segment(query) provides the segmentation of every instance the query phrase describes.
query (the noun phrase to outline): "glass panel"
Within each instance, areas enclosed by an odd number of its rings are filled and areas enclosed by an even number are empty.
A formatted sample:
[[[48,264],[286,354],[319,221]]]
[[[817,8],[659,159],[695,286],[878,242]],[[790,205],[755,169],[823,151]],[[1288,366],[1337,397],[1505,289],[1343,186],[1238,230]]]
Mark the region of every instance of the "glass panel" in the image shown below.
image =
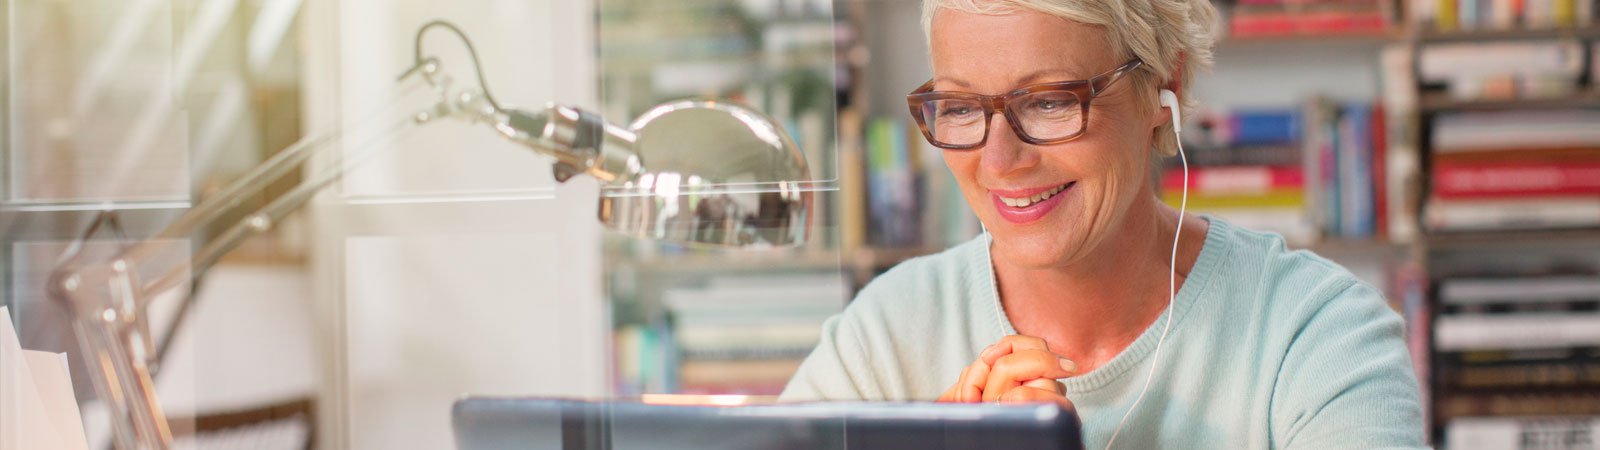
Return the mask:
[[[798,183],[773,183],[792,176],[746,172],[738,167],[772,158],[728,142],[730,134],[705,128],[716,120],[707,116],[659,127],[657,142],[704,142],[677,146],[683,153],[645,154],[644,166],[666,165],[707,176],[702,186],[749,184],[741,189],[778,194],[797,187],[813,194],[808,241],[796,248],[714,249],[608,235],[605,253],[607,296],[612,309],[614,356],[613,394],[622,397],[663,394],[742,395],[739,401],[771,402],[818,340],[822,321],[842,309],[853,287],[843,267],[837,234],[839,103],[849,92],[844,61],[835,57],[835,47],[845,44],[851,33],[836,21],[832,1],[722,0],[667,2],[644,0],[600,0],[598,7],[600,101],[608,117],[638,117],[660,104],[684,98],[714,98],[741,103],[772,118],[801,149],[812,179]],[[691,191],[678,194],[703,206],[720,204]],[[671,397],[692,403],[731,397]],[[731,153],[710,154],[712,147]],[[749,177],[723,176],[739,172]]]
[[[218,40],[218,22],[227,19],[226,12],[211,7],[195,18],[191,35],[177,40],[173,20],[178,12],[166,1],[104,2],[9,2],[10,20],[7,39],[9,55],[5,196],[0,199],[8,209],[62,208],[72,204],[97,205],[104,202],[186,202],[190,192],[189,112],[181,99],[222,85],[209,77],[201,56]]]

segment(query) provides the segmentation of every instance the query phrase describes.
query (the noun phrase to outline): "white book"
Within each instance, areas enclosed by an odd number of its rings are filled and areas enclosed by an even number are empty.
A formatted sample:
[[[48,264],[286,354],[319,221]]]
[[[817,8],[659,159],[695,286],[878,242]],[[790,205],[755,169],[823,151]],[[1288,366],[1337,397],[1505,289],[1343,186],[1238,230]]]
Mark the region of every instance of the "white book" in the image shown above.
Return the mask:
[[[1600,313],[1587,312],[1583,313],[1562,312],[1556,313],[1465,314],[1461,315],[1443,315],[1434,322],[1434,347],[1440,351],[1495,350],[1537,349],[1600,345]]]
[[[1577,41],[1561,40],[1546,41],[1502,42],[1488,43],[1476,42],[1429,45],[1418,51],[1418,76],[1425,82],[1445,82],[1464,77],[1478,77],[1504,75],[1569,74],[1575,76],[1582,72],[1583,48]]]
[[[1445,445],[1452,450],[1485,450],[1526,449],[1555,450],[1559,449],[1582,450],[1596,449],[1595,437],[1600,435],[1596,425],[1600,425],[1600,418],[1593,416],[1549,416],[1545,417],[1468,417],[1452,419],[1447,426]]]
[[[1600,198],[1578,198],[1465,200],[1432,200],[1425,206],[1424,221],[1429,229],[1437,231],[1478,231],[1567,228],[1600,226]]]
[[[1453,153],[1485,150],[1557,148],[1583,146],[1600,146],[1600,128],[1593,125],[1600,122],[1600,111],[1581,109],[1565,110],[1476,112],[1440,115],[1433,120],[1433,149],[1440,153]]]
[[[1443,303],[1451,305],[1464,305],[1492,303],[1549,302],[1553,301],[1600,300],[1600,276],[1550,276],[1507,279],[1503,278],[1458,278],[1443,280],[1440,285],[1439,296]]]

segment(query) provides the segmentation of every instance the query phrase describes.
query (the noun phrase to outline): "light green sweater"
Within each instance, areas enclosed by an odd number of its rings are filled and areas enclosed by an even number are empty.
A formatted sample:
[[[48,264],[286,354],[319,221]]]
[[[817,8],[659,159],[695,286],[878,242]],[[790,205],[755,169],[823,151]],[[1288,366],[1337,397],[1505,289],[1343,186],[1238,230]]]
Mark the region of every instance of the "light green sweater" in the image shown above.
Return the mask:
[[[1083,375],[1061,380],[1082,418],[1086,447],[1101,449],[1145,382],[1155,346],[1168,313],[1175,318],[1159,356],[1160,364],[1148,394],[1116,440],[1118,449],[1176,448],[1257,449],[1288,448],[1415,448],[1424,446],[1420,392],[1402,335],[1403,320],[1387,306],[1381,294],[1337,265],[1306,251],[1288,251],[1279,236],[1250,231],[1209,216],[1210,226],[1202,252],[1171,307],[1131,345],[1105,365]],[[935,400],[983,348],[1016,331],[999,307],[984,238],[980,237],[942,253],[906,261],[868,284],[845,310],[825,323],[822,340],[787,386],[782,400]]]

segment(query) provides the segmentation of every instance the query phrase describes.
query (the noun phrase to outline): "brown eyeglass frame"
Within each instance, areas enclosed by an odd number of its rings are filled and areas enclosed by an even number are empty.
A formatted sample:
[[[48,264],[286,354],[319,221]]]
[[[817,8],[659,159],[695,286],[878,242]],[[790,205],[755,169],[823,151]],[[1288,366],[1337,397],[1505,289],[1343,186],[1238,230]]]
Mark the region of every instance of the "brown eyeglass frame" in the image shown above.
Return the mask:
[[[1035,145],[1047,145],[1061,143],[1081,137],[1087,131],[1091,101],[1128,73],[1142,66],[1142,60],[1135,58],[1116,68],[1089,79],[1046,83],[1023,87],[1005,94],[995,96],[953,91],[932,91],[933,80],[928,81],[907,96],[911,114],[927,141],[937,147],[954,150],[967,150],[984,146],[989,136],[989,124],[995,111],[1001,111],[1015,134],[1025,142]],[[1083,124],[1078,131],[1068,136],[1048,140],[1036,139],[1025,132],[1015,113],[1007,107],[1008,101],[1014,98],[1035,93],[1053,91],[1069,91],[1079,98]],[[927,101],[957,99],[975,100],[984,107],[985,119],[984,135],[978,142],[970,145],[950,145],[935,140],[920,110]]]

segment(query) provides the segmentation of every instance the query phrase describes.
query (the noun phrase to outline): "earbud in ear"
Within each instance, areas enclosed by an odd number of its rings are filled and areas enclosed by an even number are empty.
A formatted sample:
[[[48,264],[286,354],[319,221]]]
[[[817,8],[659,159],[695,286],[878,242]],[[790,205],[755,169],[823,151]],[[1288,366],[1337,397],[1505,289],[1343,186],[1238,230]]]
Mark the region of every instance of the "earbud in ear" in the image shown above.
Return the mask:
[[[1163,89],[1159,90],[1160,106],[1170,109],[1171,119],[1175,132],[1181,132],[1181,116],[1178,99],[1175,93],[1168,89]]]

